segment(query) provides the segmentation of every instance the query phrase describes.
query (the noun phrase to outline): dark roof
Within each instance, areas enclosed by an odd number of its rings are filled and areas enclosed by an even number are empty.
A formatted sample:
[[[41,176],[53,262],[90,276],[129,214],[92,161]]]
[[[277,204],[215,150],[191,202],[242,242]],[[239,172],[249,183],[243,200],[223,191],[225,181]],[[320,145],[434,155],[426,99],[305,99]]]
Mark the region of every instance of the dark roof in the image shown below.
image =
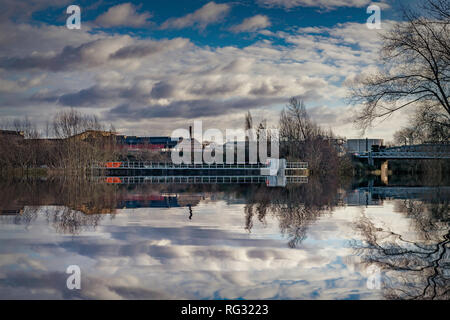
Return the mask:
[[[150,137],[125,136],[117,136],[117,142],[124,144],[146,144],[159,145],[172,146],[172,147],[177,145],[178,143],[178,139],[173,140],[171,139],[173,138],[164,136]]]
[[[22,136],[22,137],[24,136],[24,132],[22,131],[6,130],[0,130],[0,135],[9,135]]]

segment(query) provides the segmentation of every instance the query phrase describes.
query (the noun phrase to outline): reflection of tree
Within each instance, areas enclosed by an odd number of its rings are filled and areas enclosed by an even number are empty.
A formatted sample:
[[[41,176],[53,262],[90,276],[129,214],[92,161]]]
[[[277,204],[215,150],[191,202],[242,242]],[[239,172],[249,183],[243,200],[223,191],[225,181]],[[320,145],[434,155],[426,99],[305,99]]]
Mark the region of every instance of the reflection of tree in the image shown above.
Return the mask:
[[[158,195],[162,193],[177,194],[213,191],[218,195],[221,191],[230,192],[237,186],[203,185],[132,185],[115,185],[91,182],[87,180],[74,178],[67,176],[44,180],[40,179],[15,179],[0,181],[0,223],[13,223],[23,225],[27,227],[36,222],[39,216],[45,217],[48,224],[54,227],[57,232],[71,234],[78,234],[86,230],[95,230],[106,214],[113,218],[118,204],[123,202],[130,194],[145,195]],[[192,207],[198,203],[198,198],[193,199],[188,197],[186,201],[190,209],[189,220],[193,217]]]
[[[17,213],[12,216],[1,216],[1,221],[8,223],[12,220],[16,224],[21,224],[27,227],[36,221],[40,213],[45,215],[47,222],[51,224],[57,232],[73,234],[78,234],[83,230],[88,228],[95,229],[104,215],[98,213],[114,213],[115,203],[115,187],[106,185],[89,183],[88,181],[80,180],[57,179],[44,181],[35,179],[11,181],[0,184],[0,208],[1,212]]]
[[[28,227],[29,226],[37,219],[39,211],[39,207],[33,207],[25,207],[23,211],[20,215],[15,215],[14,218],[14,223],[16,224],[20,224],[24,225]]]
[[[22,213],[14,216],[6,217],[2,217],[3,222],[10,222],[7,220],[11,220],[16,224],[25,225],[27,228],[34,223],[40,214],[45,215],[47,222],[53,226],[56,232],[66,234],[78,234],[88,229],[95,230],[104,215],[98,214],[94,214],[86,215],[86,214],[67,207],[52,207],[28,206],[24,208]],[[11,218],[9,219],[5,219],[3,218]]]
[[[55,210],[46,210],[45,214],[47,218],[48,223],[52,224],[55,229],[58,233],[71,234],[78,234],[82,231],[89,229],[95,230],[101,220],[104,216],[100,214],[91,214],[87,215],[79,211],[77,211],[67,207],[59,207]]]
[[[246,221],[246,229],[251,231],[255,215],[260,222],[265,223],[265,219],[268,213],[274,216],[278,219],[281,232],[289,239],[288,246],[295,249],[306,237],[306,233],[308,226],[316,221],[319,216],[326,212],[330,212],[337,203],[337,184],[329,181],[325,183],[312,179],[308,184],[300,185],[292,185],[285,188],[267,188],[263,186],[259,187],[250,188],[247,197],[247,203],[245,207]]]
[[[364,264],[371,265],[377,265],[385,274],[383,293],[387,299],[450,299],[450,254],[448,249],[450,245],[449,216],[449,201],[429,203],[413,200],[397,201],[397,210],[405,214],[412,220],[412,229],[417,232],[404,235],[399,231],[394,231],[385,226],[381,227],[376,226],[372,220],[365,216],[360,219],[356,226],[363,236],[364,243],[354,243],[357,253],[361,255]]]

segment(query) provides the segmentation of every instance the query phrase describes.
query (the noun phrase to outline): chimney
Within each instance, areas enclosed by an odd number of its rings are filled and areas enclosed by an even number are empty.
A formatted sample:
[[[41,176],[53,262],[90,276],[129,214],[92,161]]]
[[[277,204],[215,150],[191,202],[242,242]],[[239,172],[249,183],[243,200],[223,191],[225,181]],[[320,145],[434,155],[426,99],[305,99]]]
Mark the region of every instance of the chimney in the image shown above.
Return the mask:
[[[189,133],[191,145],[191,164],[195,163],[194,162],[194,142],[192,130],[192,126],[189,126]]]

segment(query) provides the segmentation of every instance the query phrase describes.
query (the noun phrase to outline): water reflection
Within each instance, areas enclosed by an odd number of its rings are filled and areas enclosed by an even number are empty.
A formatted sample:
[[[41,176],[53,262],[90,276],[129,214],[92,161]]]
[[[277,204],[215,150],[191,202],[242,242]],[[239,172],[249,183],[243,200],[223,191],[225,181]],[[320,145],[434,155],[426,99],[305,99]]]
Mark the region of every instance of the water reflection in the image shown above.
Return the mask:
[[[279,222],[280,232],[288,237],[288,246],[294,248],[300,244],[306,238],[308,225],[315,222],[319,216],[325,213],[331,213],[334,207],[339,204],[338,189],[337,183],[329,183],[323,184],[316,180],[313,180],[308,184],[273,190],[263,187],[255,187],[249,190],[248,194],[246,195],[247,203],[245,207],[246,223],[246,229],[251,231],[255,216],[260,222],[264,222],[268,214],[275,216]]]
[[[284,299],[449,299],[449,209],[450,187],[378,187],[372,183],[346,188],[334,181],[311,181],[307,184],[280,188],[267,188],[262,185],[114,185],[63,180],[2,181],[0,185],[0,298],[48,298],[81,299],[100,298],[157,299],[164,298],[203,299],[207,298]],[[83,274],[82,291],[70,291],[65,286],[65,268],[71,264],[79,264]],[[367,281],[374,266],[380,275],[381,285],[379,289],[368,286]]]
[[[427,201],[414,199],[404,199],[395,202],[394,210],[408,218],[410,225],[408,230],[395,229],[390,224],[382,224],[372,217],[363,215],[355,226],[363,235],[363,242],[354,244],[362,259],[362,263],[368,265],[376,265],[383,274],[383,294],[388,299],[443,299],[448,300],[450,296],[450,255],[449,251],[450,235],[449,202],[450,188],[428,188],[423,191]]]

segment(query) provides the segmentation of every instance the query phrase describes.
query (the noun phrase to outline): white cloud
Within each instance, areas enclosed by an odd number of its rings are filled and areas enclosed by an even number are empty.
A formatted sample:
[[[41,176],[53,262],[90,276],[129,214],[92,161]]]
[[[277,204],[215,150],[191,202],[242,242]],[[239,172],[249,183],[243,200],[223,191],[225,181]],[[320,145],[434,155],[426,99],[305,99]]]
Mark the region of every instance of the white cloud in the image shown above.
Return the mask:
[[[24,21],[28,20],[32,17],[33,13],[43,10],[51,8],[55,9],[56,8],[65,8],[73,1],[69,0],[2,0],[1,3],[0,17],[0,21],[2,21],[10,19],[16,21]]]
[[[252,32],[269,27],[271,23],[268,17],[264,15],[258,15],[248,18],[246,18],[242,23],[231,27],[230,29],[231,31],[236,33],[243,32]]]
[[[268,40],[261,40],[241,48],[233,46],[217,47],[198,46],[183,38],[154,40],[142,39],[130,35],[108,34],[98,31],[83,30],[69,37],[67,28],[61,27],[18,25],[14,28],[5,24],[8,34],[0,38],[0,71],[4,80],[0,82],[2,105],[0,117],[27,114],[42,123],[60,107],[78,107],[81,111],[98,114],[105,122],[113,122],[117,129],[126,134],[149,134],[148,127],[152,127],[152,134],[169,134],[174,129],[185,125],[187,119],[202,119],[210,125],[221,128],[241,126],[242,116],[249,109],[255,110],[258,115],[266,117],[275,124],[280,110],[291,96],[303,95],[309,108],[324,106],[322,112],[314,114],[319,122],[339,129],[338,134],[352,136],[358,134],[351,124],[340,124],[347,111],[342,100],[346,94],[346,88],[341,82],[374,67],[377,60],[380,43],[376,38],[376,32],[366,28],[365,24],[347,23],[328,28],[305,28],[290,32],[273,32],[270,37],[282,39],[275,44]],[[335,122],[320,116],[325,110],[338,115]],[[37,78],[43,70],[48,74],[44,79]]]
[[[209,2],[199,9],[194,12],[187,15],[183,17],[177,18],[172,18],[164,22],[161,27],[163,29],[181,29],[186,27],[190,27],[195,25],[202,29],[206,27],[207,25],[218,22],[226,16],[229,12],[231,8],[229,4],[217,4],[214,2]]]
[[[141,13],[137,13],[137,7],[130,3],[126,3],[117,5],[110,8],[106,12],[96,18],[95,22],[102,27],[111,27],[124,26],[139,27],[143,26],[147,24],[151,14],[147,12]]]

